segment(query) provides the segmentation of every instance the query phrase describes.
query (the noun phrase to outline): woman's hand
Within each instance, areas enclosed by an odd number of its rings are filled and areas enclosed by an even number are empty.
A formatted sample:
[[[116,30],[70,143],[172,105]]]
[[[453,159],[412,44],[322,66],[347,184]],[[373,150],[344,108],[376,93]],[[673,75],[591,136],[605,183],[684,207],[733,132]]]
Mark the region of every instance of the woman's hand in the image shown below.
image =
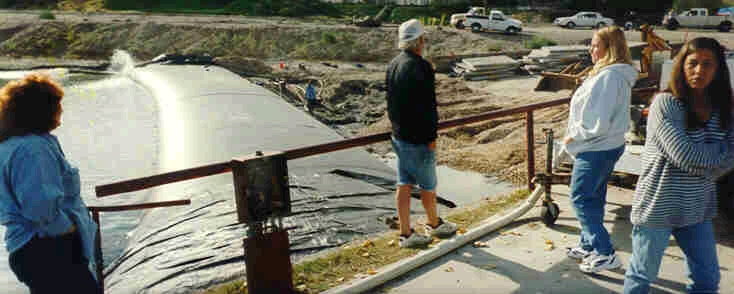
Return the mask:
[[[571,137],[565,137],[563,141],[564,146],[565,145],[569,145],[568,144],[574,141]]]

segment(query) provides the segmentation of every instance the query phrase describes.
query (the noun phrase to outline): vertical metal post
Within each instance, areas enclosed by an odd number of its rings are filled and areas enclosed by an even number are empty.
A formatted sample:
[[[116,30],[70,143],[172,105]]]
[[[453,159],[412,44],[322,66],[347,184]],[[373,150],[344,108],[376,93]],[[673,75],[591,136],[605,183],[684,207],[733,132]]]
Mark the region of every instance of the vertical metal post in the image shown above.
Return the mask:
[[[95,255],[96,265],[95,263],[96,274],[101,288],[104,293],[103,261],[102,246],[101,226],[100,219],[100,212],[96,210],[92,210],[92,217],[94,221],[97,225],[97,232],[95,242]]]
[[[527,155],[527,177],[528,189],[531,191],[535,189],[535,186],[532,182],[532,180],[535,176],[535,165],[534,136],[533,111],[527,111],[526,114],[526,139],[527,149],[526,147]]]
[[[233,175],[238,221],[248,225],[247,236],[243,241],[245,257],[248,293],[260,293],[289,294],[293,293],[292,270],[290,259],[290,246],[287,231],[276,225],[268,227],[268,220],[290,212],[290,199],[287,190],[287,177],[282,177],[281,172],[288,174],[283,153],[265,155],[261,152],[256,152],[255,156],[239,159],[234,159],[230,162]]]
[[[551,195],[551,191],[553,174],[553,168],[552,164],[553,156],[553,130],[549,128],[546,128],[542,130],[546,135],[546,143],[547,147],[546,154],[546,166],[545,170],[546,174],[549,178],[544,184],[545,194],[545,201],[552,201]]]

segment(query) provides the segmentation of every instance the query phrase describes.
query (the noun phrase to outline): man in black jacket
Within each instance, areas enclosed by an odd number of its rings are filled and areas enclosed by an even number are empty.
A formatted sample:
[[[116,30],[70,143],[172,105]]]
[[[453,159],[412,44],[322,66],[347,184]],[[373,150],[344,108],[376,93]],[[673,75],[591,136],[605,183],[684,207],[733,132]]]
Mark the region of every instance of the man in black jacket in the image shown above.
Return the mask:
[[[440,237],[453,235],[457,228],[455,224],[443,221],[438,215],[436,203],[436,180],[435,155],[438,117],[435,90],[435,73],[432,65],[422,57],[425,41],[423,27],[417,20],[413,19],[402,24],[399,29],[399,46],[402,52],[392,60],[388,67],[386,76],[388,112],[392,127],[392,141],[393,149],[398,157],[397,171],[398,183],[396,199],[400,224],[400,247],[420,247],[428,245],[433,239],[429,236],[416,233],[410,227],[410,196],[413,184],[421,188],[421,198],[428,220],[425,227],[428,234]]]

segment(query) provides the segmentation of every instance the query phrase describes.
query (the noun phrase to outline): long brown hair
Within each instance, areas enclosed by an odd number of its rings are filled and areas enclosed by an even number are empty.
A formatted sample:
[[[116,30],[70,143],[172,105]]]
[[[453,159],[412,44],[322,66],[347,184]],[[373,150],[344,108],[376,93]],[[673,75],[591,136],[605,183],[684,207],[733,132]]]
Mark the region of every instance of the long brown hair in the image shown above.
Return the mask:
[[[0,142],[14,136],[22,136],[31,133],[40,134],[49,132],[60,125],[61,100],[64,94],[62,88],[47,75],[39,73],[32,73],[21,79],[10,82],[0,89]]]
[[[714,79],[704,92],[711,97],[712,106],[719,112],[720,124],[721,129],[728,130],[731,121],[732,99],[732,91],[730,79],[730,74],[726,60],[725,50],[718,41],[712,38],[704,37],[698,37],[685,43],[674,59],[670,81],[665,91],[670,93],[684,104],[687,112],[686,121],[687,128],[692,129],[703,126],[703,122],[698,119],[692,107],[693,101],[691,90],[685,78],[684,65],[687,56],[699,50],[710,50],[717,61],[717,71],[714,76]]]

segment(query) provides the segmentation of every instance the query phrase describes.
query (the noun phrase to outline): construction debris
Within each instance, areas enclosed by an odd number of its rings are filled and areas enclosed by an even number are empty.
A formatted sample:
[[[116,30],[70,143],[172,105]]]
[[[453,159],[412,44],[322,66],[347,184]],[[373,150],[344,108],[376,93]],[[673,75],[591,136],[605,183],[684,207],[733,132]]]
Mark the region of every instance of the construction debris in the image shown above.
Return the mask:
[[[472,58],[463,59],[463,61],[456,64],[454,71],[458,75],[462,75],[465,80],[470,80],[474,81],[479,80],[493,80],[505,78],[515,75],[521,65],[521,63],[505,55],[499,55],[501,56],[496,56]]]
[[[588,52],[589,48],[588,46],[580,45],[571,45],[569,46],[545,46],[540,49],[532,50],[529,55],[525,56],[522,61],[525,65],[523,68],[530,73],[538,73],[544,71],[558,72],[564,69],[567,65],[582,61],[586,61],[590,64],[590,57]]]

